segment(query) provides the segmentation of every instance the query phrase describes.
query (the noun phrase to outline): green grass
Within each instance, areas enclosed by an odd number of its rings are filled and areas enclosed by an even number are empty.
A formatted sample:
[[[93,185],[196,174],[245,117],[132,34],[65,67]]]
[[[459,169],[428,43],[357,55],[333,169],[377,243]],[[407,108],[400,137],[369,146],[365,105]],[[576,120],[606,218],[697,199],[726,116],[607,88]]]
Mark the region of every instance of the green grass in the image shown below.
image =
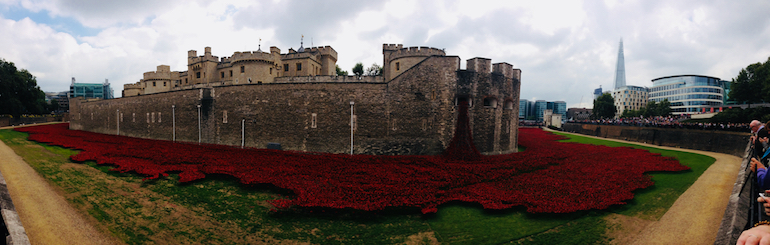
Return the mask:
[[[396,244],[405,242],[411,236],[422,233],[423,237],[411,238],[415,243],[429,243],[431,239],[424,233],[430,233],[439,242],[447,244],[601,244],[609,242],[604,234],[608,226],[604,220],[605,215],[613,213],[657,220],[690,185],[714,162],[713,158],[696,154],[663,150],[570,135],[572,142],[641,148],[679,159],[682,164],[690,166],[693,170],[674,173],[653,173],[654,187],[636,191],[636,197],[626,205],[618,205],[606,210],[585,211],[568,214],[530,214],[519,208],[497,211],[484,210],[479,204],[451,203],[441,205],[436,214],[420,215],[418,209],[392,209],[376,212],[366,212],[354,210],[314,209],[302,209],[280,212],[271,212],[266,200],[290,197],[290,193],[270,185],[241,185],[233,177],[214,175],[189,183],[179,183],[177,174],[151,181],[142,181],[143,177],[134,174],[109,171],[112,167],[85,162],[86,168],[63,167],[71,163],[68,157],[77,151],[27,141],[25,133],[0,129],[0,138],[54,185],[62,189],[72,205],[98,220],[113,235],[131,244],[139,244],[161,239],[176,239],[171,243],[199,243],[220,244],[287,241],[304,242],[319,244]],[[195,228],[200,219],[223,226]],[[186,214],[198,217],[178,217],[180,210],[189,210]]]

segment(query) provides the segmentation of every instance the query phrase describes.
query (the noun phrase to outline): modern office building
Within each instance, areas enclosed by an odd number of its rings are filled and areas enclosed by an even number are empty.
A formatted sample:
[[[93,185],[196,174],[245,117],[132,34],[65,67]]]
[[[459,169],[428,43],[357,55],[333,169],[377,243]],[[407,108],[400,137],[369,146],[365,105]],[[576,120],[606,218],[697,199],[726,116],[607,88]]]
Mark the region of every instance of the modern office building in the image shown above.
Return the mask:
[[[597,98],[603,94],[601,86],[600,87],[594,90],[593,97],[594,100],[599,99]]]
[[[519,118],[522,119],[532,118],[533,120],[543,121],[546,110],[552,110],[553,114],[561,114],[566,120],[567,110],[566,102],[560,101],[551,102],[543,100],[531,101],[525,99],[521,99],[519,105]]]
[[[616,116],[618,117],[623,114],[624,111],[629,110],[638,110],[646,106],[646,105],[649,100],[648,93],[649,95],[649,89],[645,87],[635,86],[624,86],[617,89],[612,92],[612,96],[614,100],[614,104],[616,108]]]
[[[730,85],[728,81],[724,81],[718,78],[714,77],[698,75],[677,75],[658,78],[652,80],[653,85],[650,89],[650,93],[649,97],[651,101],[661,102],[666,99],[671,103],[671,113],[675,115],[703,113],[704,108],[710,108],[723,105],[726,100],[726,91]]]
[[[95,98],[104,99],[113,99],[114,97],[113,92],[107,79],[105,79],[105,82],[101,84],[97,83],[76,83],[73,76],[69,94],[70,98],[80,97],[84,97],[86,99],[91,99]]]

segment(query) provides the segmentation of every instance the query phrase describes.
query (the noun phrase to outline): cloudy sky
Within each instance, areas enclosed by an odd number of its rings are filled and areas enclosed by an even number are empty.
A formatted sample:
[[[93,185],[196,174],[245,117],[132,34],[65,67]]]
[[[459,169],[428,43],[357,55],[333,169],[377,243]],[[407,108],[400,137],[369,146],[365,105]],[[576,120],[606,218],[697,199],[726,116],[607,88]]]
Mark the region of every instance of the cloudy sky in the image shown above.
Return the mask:
[[[118,96],[124,84],[137,82],[145,71],[154,71],[157,65],[164,64],[177,71],[186,70],[186,56],[188,49],[203,52],[204,47],[210,46],[214,56],[226,57],[237,51],[257,50],[260,38],[263,51],[275,45],[285,52],[290,48],[299,48],[301,35],[305,36],[305,46],[332,46],[339,54],[338,66],[348,71],[358,62],[382,65],[382,43],[399,43],[409,46],[428,46],[446,49],[447,55],[458,55],[463,61],[475,57],[491,58],[493,62],[507,62],[522,70],[521,99],[565,100],[569,107],[591,107],[592,91],[600,86],[606,89],[612,86],[619,39],[623,38],[628,85],[651,86],[651,79],[665,76],[687,74],[708,75],[730,80],[747,64],[766,61],[770,55],[770,1],[758,0],[739,1],[729,0],[700,1],[692,0],[663,1],[631,0],[566,1],[396,0],[363,1],[353,0],[335,0],[317,1],[283,0],[254,1],[240,0],[205,1],[147,0],[117,1],[89,0],[0,0],[0,57],[30,71],[44,91],[66,91],[73,76],[78,82],[99,83],[108,78]]]

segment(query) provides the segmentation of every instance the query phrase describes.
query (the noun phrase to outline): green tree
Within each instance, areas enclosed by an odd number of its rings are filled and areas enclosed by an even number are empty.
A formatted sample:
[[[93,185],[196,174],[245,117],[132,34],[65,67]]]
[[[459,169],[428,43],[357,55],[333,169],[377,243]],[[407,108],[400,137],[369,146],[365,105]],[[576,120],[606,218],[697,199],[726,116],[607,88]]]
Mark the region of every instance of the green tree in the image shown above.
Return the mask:
[[[770,74],[770,58],[767,59],[769,60],[764,63],[760,62],[748,65],[748,66],[740,71],[737,77],[733,78],[732,81],[731,90],[729,94],[730,99],[739,103],[746,103],[750,104],[757,103],[764,101],[770,101]]]
[[[382,67],[381,67],[375,63],[373,65],[368,68],[367,69],[364,75],[371,76],[377,76],[382,75]]]
[[[54,112],[58,110],[59,110],[59,104],[57,99],[51,99],[49,105],[48,103],[47,110],[50,112]]]
[[[667,99],[663,99],[665,100],[661,102],[657,105],[657,111],[656,115],[659,116],[667,116],[671,114],[670,102]]]
[[[641,116],[641,111],[639,110],[624,110],[620,117],[622,118],[626,118],[637,117]]]
[[[17,118],[22,114],[40,114],[44,112],[46,108],[45,96],[38,86],[35,77],[26,70],[18,70],[12,62],[8,62],[0,58],[0,114],[9,114]]]
[[[347,76],[348,74],[348,72],[347,71],[343,71],[339,66],[340,65],[336,65],[336,74],[339,76]]]
[[[607,118],[613,118],[617,111],[614,104],[614,99],[609,93],[605,93],[600,96],[594,101],[593,110],[593,116],[598,119]]]
[[[359,63],[355,63],[357,64],[352,68],[352,71],[355,75],[360,77],[361,76],[364,74],[364,68],[362,63],[360,61]]]
[[[642,113],[640,114],[644,117],[652,117],[657,116],[658,110],[658,106],[656,102],[654,101],[648,101],[644,108],[641,109]]]

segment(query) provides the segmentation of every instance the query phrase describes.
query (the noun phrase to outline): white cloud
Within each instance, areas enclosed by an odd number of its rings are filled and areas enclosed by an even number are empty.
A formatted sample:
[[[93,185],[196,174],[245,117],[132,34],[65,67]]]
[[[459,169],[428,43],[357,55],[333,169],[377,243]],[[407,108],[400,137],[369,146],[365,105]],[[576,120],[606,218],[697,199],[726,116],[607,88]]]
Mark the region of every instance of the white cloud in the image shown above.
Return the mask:
[[[413,1],[399,0],[368,2],[345,0],[314,2],[291,0],[254,2],[246,0],[216,1],[188,1],[0,0],[0,15],[11,6],[50,15],[54,21],[70,17],[86,27],[97,28],[96,34],[83,34],[63,23],[36,23],[34,19],[11,20],[0,18],[0,46],[13,48],[0,49],[1,57],[31,71],[45,91],[65,91],[72,75],[84,82],[100,82],[109,77],[118,95],[124,83],[138,82],[144,72],[153,70],[160,64],[170,65],[173,70],[185,70],[187,50],[210,46],[216,56],[228,56],[237,51],[256,50],[261,37],[264,51],[275,45],[285,52],[290,48],[299,48],[300,34],[305,36],[304,46],[330,45],[338,51],[340,67],[349,71],[356,62],[382,64],[381,44],[386,43],[401,43],[407,46],[428,46],[446,49],[448,55],[458,55],[463,61],[477,56],[490,58],[495,62],[507,62],[523,70],[521,97],[568,101],[569,106],[590,103],[593,90],[601,85],[606,89],[612,85],[618,40],[624,38],[627,80],[630,85],[651,86],[650,80],[658,77],[692,73],[719,77],[728,80],[748,64],[767,60],[770,53],[770,15],[770,2],[721,0],[706,2],[691,0],[668,2],[654,2],[634,0],[580,1]]]

